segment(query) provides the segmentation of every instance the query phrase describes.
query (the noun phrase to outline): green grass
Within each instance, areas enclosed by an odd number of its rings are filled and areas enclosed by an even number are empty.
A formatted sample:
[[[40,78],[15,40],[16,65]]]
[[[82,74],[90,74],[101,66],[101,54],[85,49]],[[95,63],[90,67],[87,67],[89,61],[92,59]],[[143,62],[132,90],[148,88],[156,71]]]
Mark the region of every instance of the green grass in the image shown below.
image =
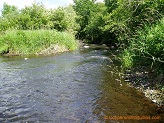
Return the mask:
[[[9,30],[2,34],[0,36],[0,54],[10,53],[22,55],[36,54],[38,52],[49,47],[54,44],[55,45],[64,46],[69,50],[74,50],[76,49],[78,45],[76,41],[75,40],[74,36],[68,33],[64,32],[59,32],[55,30],[15,30],[9,31]]]
[[[149,81],[153,83],[151,84],[156,83],[156,87],[162,90],[164,90],[164,84],[163,82],[164,78],[163,74],[164,76],[164,19],[163,17],[160,21],[153,25],[145,25],[144,29],[138,31],[136,36],[133,37],[130,42],[130,46],[128,48],[124,49],[123,53],[121,55],[121,60],[123,68],[124,69],[139,69],[144,67],[144,69],[143,71],[149,72],[151,77],[154,79]]]
[[[162,18],[159,22],[153,25],[146,26],[146,24],[144,29],[138,31],[136,36],[134,36],[130,42],[130,47],[129,47],[123,51],[122,58],[122,62],[125,67],[131,67],[134,65],[144,65],[146,64],[149,68],[153,68],[154,67],[158,69],[157,67],[161,68],[162,67],[163,69],[164,63],[164,18]],[[160,69],[163,71],[164,73],[164,70]]]

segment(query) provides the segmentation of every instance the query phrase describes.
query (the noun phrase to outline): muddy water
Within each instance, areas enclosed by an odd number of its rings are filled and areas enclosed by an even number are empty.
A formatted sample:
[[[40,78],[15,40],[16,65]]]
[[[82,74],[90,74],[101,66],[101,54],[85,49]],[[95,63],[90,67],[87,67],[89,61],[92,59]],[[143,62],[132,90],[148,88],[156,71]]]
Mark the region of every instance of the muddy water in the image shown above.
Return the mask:
[[[89,47],[82,47],[77,51],[60,54],[54,56],[30,57],[26,60],[22,57],[0,57],[0,122],[4,123],[8,123],[12,122],[17,123],[106,123],[132,123],[160,122],[163,115],[156,112],[157,107],[140,93],[134,89],[129,87],[123,82],[120,79],[117,75],[116,71],[112,72],[114,65],[109,58],[108,51],[105,47],[93,45]],[[143,116],[148,117],[154,117],[158,120],[144,119]]]

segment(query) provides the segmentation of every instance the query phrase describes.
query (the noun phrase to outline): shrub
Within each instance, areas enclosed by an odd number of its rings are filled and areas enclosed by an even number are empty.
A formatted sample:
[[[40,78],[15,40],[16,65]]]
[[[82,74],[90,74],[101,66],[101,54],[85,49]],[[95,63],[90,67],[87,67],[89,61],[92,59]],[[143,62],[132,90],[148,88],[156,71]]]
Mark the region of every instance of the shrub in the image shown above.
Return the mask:
[[[160,21],[155,24],[151,26],[150,25],[148,26],[146,25],[143,30],[138,31],[136,36],[133,37],[130,42],[130,46],[128,49],[124,50],[122,57],[122,61],[123,63],[126,62],[127,59],[133,63],[133,65],[143,65],[143,64],[147,66],[151,69],[158,69],[158,71],[163,72],[164,72],[164,70],[162,69],[164,66],[164,19],[163,17]],[[130,56],[129,54],[135,54]],[[126,63],[125,66],[126,68]]]

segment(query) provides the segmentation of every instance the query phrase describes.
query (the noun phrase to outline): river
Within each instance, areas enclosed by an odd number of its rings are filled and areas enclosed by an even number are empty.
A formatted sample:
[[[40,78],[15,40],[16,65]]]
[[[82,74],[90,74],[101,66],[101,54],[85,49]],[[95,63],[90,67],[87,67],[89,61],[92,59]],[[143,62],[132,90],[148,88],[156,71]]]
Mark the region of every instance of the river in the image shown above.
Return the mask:
[[[50,56],[40,56],[28,57],[28,59],[24,59],[24,57],[0,57],[0,122],[5,123],[76,123],[122,123],[131,123],[160,122],[161,117],[162,116],[156,113],[156,106],[143,95],[143,94],[128,86],[122,81],[120,79],[112,68],[115,66],[109,58],[110,56],[106,46],[89,45],[91,46],[82,47],[78,50]],[[144,119],[144,117],[153,117],[157,118],[156,120],[150,119]]]

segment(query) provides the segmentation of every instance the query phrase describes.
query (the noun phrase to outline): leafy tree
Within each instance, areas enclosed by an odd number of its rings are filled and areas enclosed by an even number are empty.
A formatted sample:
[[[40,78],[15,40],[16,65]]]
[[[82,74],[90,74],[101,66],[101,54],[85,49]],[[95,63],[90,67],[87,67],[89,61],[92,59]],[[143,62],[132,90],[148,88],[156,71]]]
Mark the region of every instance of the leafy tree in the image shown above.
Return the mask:
[[[118,3],[117,5],[118,0],[105,0],[105,4],[108,8],[108,12],[110,13],[111,12],[118,7]]]
[[[150,24],[150,25],[156,22],[159,18],[163,17],[160,14],[162,10],[161,11],[161,6],[163,6],[164,5],[162,1],[160,0],[150,1],[152,0],[118,0],[113,3],[113,0],[105,0],[105,3],[108,8],[108,15],[107,13],[104,17],[105,25],[103,28],[104,31],[110,30],[109,31],[114,34],[118,41],[123,41],[127,43],[128,40],[135,34],[137,30],[143,29],[145,24]]]
[[[19,13],[18,8],[14,6],[9,5],[5,3],[4,3],[2,11],[2,17],[0,19],[0,30],[3,31],[7,30],[8,29],[12,29],[17,28],[17,25],[18,21],[17,16]]]
[[[48,18],[46,12],[46,10],[43,5],[38,3],[34,3],[33,5],[32,3],[32,6],[25,7],[25,8],[21,10],[21,14],[27,16],[24,18],[23,19],[27,21],[28,20],[29,20],[28,25],[30,27],[27,27],[33,30],[34,29],[39,29],[44,28],[44,27],[48,22]]]
[[[5,3],[3,5],[2,14],[3,18],[4,17],[8,14],[18,13],[18,8],[14,6],[9,5]]]
[[[75,6],[74,4],[74,8],[78,16],[77,20],[78,24],[79,22],[80,28],[78,35],[79,38],[85,38],[86,32],[85,34],[84,28],[88,25],[92,10],[93,12],[95,8],[94,0],[74,0]]]
[[[105,4],[103,3],[97,3],[96,2],[94,11],[91,11],[90,18],[88,22],[88,26],[87,24],[85,28],[84,27],[84,31],[85,31],[87,35],[86,34],[86,38],[96,43],[100,43],[102,40],[102,43],[104,39],[105,41],[106,36],[103,34],[105,34],[102,30],[102,28],[104,25],[105,24],[103,18],[104,14],[108,11],[105,10],[107,10]]]
[[[9,23],[7,19],[6,18],[2,18],[1,16],[0,21],[0,31],[4,31],[8,29],[9,29]]]
[[[51,27],[60,31],[63,31],[67,29],[68,25],[67,21],[66,20],[66,16],[64,11],[63,8],[58,7],[60,8],[57,9],[52,11],[52,12],[50,20],[53,24],[53,27]]]
[[[66,30],[69,32],[75,34],[73,35],[77,34],[78,31],[80,27],[76,20],[78,17],[75,11],[76,10],[74,10],[72,5],[67,6],[69,7],[64,7],[63,11],[64,11],[66,17],[64,18],[66,18],[67,28]]]
[[[31,29],[31,20],[30,15],[26,14],[22,14],[22,13],[18,15],[18,25],[20,30],[26,30]]]
[[[45,9],[43,5],[38,3],[34,3],[30,6],[28,6],[18,11],[18,10],[15,6],[11,6],[6,4],[4,4],[3,15],[0,19],[0,30],[2,31],[10,29],[27,30],[46,29],[55,29],[61,31],[67,31],[73,33],[71,34],[75,34],[77,31],[79,27],[76,21],[77,16],[72,6],[71,5],[67,7],[60,7],[56,9],[52,10],[53,9],[49,10]]]

